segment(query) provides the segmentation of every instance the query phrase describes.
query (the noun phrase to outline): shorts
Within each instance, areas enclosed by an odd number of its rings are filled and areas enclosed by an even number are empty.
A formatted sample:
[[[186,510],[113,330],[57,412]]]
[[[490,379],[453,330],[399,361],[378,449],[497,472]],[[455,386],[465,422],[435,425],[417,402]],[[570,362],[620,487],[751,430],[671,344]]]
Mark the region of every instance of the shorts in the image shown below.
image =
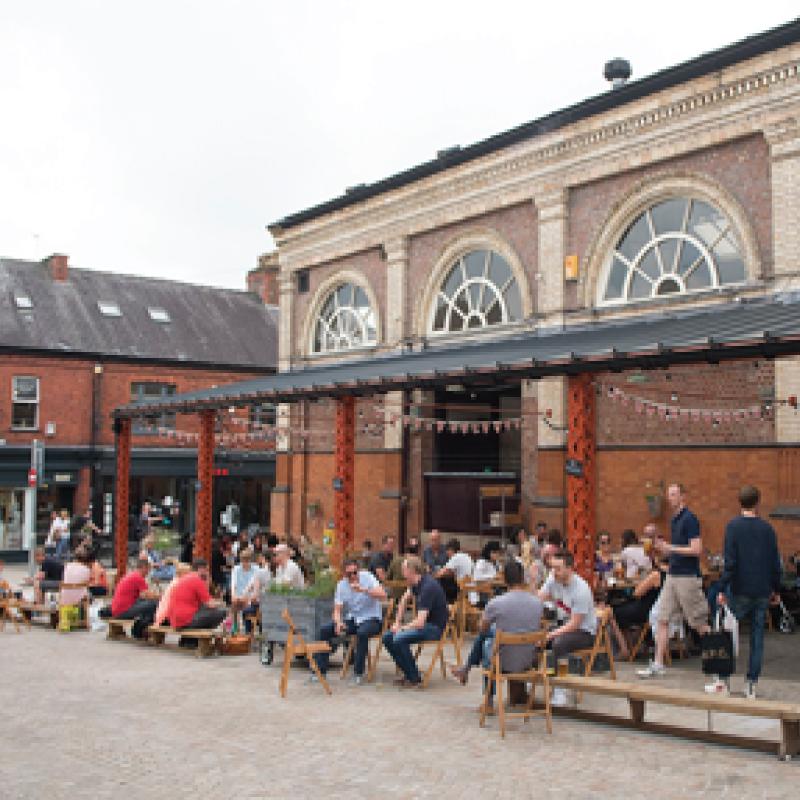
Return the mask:
[[[709,610],[707,600],[703,591],[701,578],[693,576],[680,576],[668,575],[661,592],[658,615],[660,620],[670,620],[679,616],[685,619],[689,626],[696,630],[708,626]]]

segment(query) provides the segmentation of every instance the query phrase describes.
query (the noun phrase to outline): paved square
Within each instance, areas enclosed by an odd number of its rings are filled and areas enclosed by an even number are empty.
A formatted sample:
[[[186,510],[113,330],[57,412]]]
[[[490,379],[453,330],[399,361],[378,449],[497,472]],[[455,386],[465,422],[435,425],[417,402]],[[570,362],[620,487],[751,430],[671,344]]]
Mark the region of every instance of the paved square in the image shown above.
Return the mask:
[[[466,690],[436,674],[427,692],[394,689],[389,661],[383,660],[377,684],[355,688],[332,675],[333,697],[326,697],[318,686],[307,685],[305,671],[293,669],[287,700],[277,696],[278,667],[263,668],[255,655],[200,660],[187,653],[105,640],[103,633],[58,633],[38,627],[18,635],[7,628],[0,636],[2,735],[0,797],[18,800],[97,798],[406,798],[486,796],[501,798],[683,798],[795,798],[800,784],[800,762],[781,763],[773,756],[555,718],[553,736],[546,735],[543,721],[512,722],[505,741],[500,739],[494,719],[480,730],[475,710],[480,696],[476,673]],[[798,700],[798,683],[764,681],[764,696]],[[668,681],[697,688],[703,681],[695,666],[691,671],[674,670]],[[746,721],[747,731],[776,734],[776,722]],[[698,725],[705,724],[705,715],[696,712]],[[668,719],[672,709],[652,717]]]

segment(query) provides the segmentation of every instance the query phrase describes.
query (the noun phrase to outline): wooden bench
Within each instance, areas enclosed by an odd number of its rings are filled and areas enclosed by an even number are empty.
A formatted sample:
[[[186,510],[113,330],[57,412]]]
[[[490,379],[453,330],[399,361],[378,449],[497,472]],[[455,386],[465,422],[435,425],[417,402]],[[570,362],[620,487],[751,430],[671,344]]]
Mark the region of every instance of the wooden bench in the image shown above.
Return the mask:
[[[33,602],[21,602],[18,607],[20,612],[28,625],[41,620],[37,620],[37,617],[45,617],[48,625],[55,630],[58,626],[59,614],[58,607],[47,603],[38,604]]]
[[[125,640],[131,638],[131,629],[136,619],[120,619],[110,618],[106,620],[107,626],[107,639],[112,640]]]
[[[779,757],[786,760],[800,753],[800,704],[714,695],[638,682],[634,683],[592,677],[567,676],[550,678],[550,685],[582,693],[616,697],[628,700],[629,718],[574,708],[554,708],[555,713],[601,722],[616,724],[631,728],[721,744],[733,745],[768,752],[776,752]],[[711,712],[761,718],[774,719],[780,722],[780,740],[777,744],[768,740],[719,732],[711,729]],[[707,730],[646,721],[645,714],[647,702],[705,711],[709,713]]]
[[[167,634],[198,640],[198,646],[196,653],[197,657],[208,657],[220,651],[221,635],[216,629],[176,629],[163,625],[159,626],[153,625],[148,628],[147,633],[148,642],[155,646],[165,645]]]

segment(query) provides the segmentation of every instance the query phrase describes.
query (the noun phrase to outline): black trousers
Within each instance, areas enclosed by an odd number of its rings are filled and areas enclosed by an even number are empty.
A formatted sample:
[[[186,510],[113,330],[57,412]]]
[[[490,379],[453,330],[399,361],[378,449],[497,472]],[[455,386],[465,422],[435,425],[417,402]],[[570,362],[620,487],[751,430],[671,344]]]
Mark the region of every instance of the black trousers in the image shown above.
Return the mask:
[[[118,619],[134,619],[140,616],[148,625],[153,622],[157,608],[157,601],[148,599],[138,599],[128,610],[118,616]]]
[[[189,624],[180,629],[182,631],[194,629],[212,629],[217,627],[225,618],[227,614],[226,609],[213,607],[204,605],[200,607]]]

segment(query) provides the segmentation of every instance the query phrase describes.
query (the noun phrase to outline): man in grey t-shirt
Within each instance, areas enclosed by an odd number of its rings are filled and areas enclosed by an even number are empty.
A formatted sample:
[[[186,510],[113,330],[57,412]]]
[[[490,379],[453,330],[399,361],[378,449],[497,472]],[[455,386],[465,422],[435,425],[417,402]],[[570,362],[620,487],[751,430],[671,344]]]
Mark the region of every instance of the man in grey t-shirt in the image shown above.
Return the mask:
[[[494,629],[509,633],[522,633],[539,631],[543,605],[540,599],[528,591],[524,583],[524,573],[523,566],[515,560],[509,560],[504,567],[504,576],[509,592],[492,599],[485,608],[481,623],[481,630],[473,645],[466,664],[462,667],[453,667],[451,672],[462,684],[466,684],[470,668],[482,664],[489,668],[494,645]],[[506,672],[520,672],[531,668],[535,661],[534,647],[525,645],[503,646],[501,654],[501,667]]]

